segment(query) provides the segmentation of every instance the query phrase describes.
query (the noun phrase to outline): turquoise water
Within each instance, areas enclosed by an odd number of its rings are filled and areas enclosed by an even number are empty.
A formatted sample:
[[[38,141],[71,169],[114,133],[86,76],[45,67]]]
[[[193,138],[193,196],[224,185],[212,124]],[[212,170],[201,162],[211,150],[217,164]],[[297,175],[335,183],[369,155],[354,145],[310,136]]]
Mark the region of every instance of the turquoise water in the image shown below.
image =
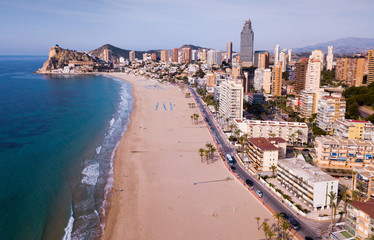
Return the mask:
[[[101,76],[49,76],[33,74],[34,71],[41,67],[46,57],[24,57],[0,56],[0,213],[0,239],[92,239],[101,235],[105,203],[112,179],[111,164],[114,150],[123,135],[129,120],[132,106],[131,86],[126,82]]]

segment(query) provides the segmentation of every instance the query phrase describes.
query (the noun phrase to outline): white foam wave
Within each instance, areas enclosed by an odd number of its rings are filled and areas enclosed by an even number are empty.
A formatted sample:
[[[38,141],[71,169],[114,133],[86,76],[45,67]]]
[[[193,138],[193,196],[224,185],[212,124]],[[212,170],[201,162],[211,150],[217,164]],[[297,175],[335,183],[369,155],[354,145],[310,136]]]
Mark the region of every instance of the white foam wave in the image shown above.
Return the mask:
[[[96,151],[97,155],[101,153],[100,152],[102,148],[102,146],[100,146],[96,148]]]
[[[115,120],[113,117],[110,121],[110,126],[112,126]]]
[[[64,235],[62,240],[70,240],[72,239],[71,235],[72,237],[73,226],[74,222],[73,211],[71,208],[71,215],[67,225],[64,230],[65,230],[65,235]]]
[[[89,165],[83,169],[82,174],[84,175],[82,179],[82,183],[90,185],[96,185],[98,177],[99,177],[99,163],[94,163],[96,164]]]

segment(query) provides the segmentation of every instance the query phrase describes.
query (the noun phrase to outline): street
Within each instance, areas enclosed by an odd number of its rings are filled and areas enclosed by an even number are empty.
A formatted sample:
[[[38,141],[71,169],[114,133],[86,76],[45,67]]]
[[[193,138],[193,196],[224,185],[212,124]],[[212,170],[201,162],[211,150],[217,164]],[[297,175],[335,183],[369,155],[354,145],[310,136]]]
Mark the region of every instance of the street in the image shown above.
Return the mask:
[[[308,219],[297,215],[293,212],[291,212],[290,208],[283,203],[282,204],[282,200],[277,197],[269,190],[265,187],[263,183],[253,176],[243,168],[243,166],[237,162],[233,165],[236,169],[235,171],[239,176],[242,180],[249,179],[254,182],[254,191],[259,190],[263,192],[263,201],[271,207],[274,211],[279,212],[284,212],[291,215],[295,219],[299,222],[300,228],[297,232],[301,237],[309,236],[315,239],[322,239],[321,236],[324,231],[327,231],[329,225],[329,221],[321,222]],[[224,154],[230,154],[234,156],[236,155],[232,153],[236,150],[232,147],[226,139],[221,130],[216,126],[215,121],[203,102],[194,89],[190,88],[190,89],[194,96],[201,111],[204,116],[202,116],[206,121],[211,130],[211,131],[217,142]]]

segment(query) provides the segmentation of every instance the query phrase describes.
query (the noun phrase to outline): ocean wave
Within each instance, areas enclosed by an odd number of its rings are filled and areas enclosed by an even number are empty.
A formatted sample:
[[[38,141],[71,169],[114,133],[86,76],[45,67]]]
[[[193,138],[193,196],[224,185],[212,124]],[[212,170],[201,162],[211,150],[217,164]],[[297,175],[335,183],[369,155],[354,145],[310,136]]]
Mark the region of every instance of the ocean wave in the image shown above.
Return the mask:
[[[71,212],[69,220],[67,225],[64,230],[65,230],[65,235],[64,235],[62,240],[71,240],[72,238],[71,239],[72,234],[74,221],[73,212],[72,208],[71,207]]]
[[[121,79],[111,78],[121,84],[119,92],[120,98],[116,111],[109,122],[109,125],[103,140],[100,145],[96,149],[96,155],[91,159],[86,160],[82,162],[82,173],[81,184],[79,188],[80,193],[74,203],[74,211],[76,218],[74,222],[73,232],[71,239],[91,239],[94,235],[95,239],[103,234],[105,226],[106,210],[109,204],[109,200],[114,181],[113,174],[113,163],[115,152],[127,128],[132,110],[133,98],[131,92],[131,85]]]

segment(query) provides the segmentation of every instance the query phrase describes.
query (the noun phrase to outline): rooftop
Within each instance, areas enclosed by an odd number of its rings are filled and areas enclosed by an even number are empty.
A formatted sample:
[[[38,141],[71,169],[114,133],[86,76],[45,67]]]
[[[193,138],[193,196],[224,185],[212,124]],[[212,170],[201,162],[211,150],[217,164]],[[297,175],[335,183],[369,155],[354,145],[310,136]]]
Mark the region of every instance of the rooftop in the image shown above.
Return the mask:
[[[268,138],[268,141],[273,142],[274,141],[280,143],[286,143],[286,140],[282,139],[284,138],[278,137],[274,137],[272,138]]]
[[[325,136],[321,137],[316,137],[315,142],[321,142],[321,144],[325,144],[329,145],[334,144],[334,145],[353,146],[367,146],[374,147],[374,142],[369,140],[355,139],[344,139],[339,137],[333,136]]]
[[[270,151],[275,150],[273,151],[278,151],[278,148],[276,147],[265,138],[261,138],[261,137],[259,138],[248,138],[248,142],[250,142],[254,145],[262,150],[266,151]]]
[[[371,200],[367,202],[365,202],[353,201],[349,203],[350,205],[359,210],[366,213],[368,215],[373,219],[374,219],[374,199]]]
[[[289,159],[284,159],[278,160],[278,165],[286,169],[290,172],[296,176],[309,183],[313,183],[325,181],[339,181],[326,173],[322,171],[319,167],[314,166],[304,161],[297,158],[291,158]]]

